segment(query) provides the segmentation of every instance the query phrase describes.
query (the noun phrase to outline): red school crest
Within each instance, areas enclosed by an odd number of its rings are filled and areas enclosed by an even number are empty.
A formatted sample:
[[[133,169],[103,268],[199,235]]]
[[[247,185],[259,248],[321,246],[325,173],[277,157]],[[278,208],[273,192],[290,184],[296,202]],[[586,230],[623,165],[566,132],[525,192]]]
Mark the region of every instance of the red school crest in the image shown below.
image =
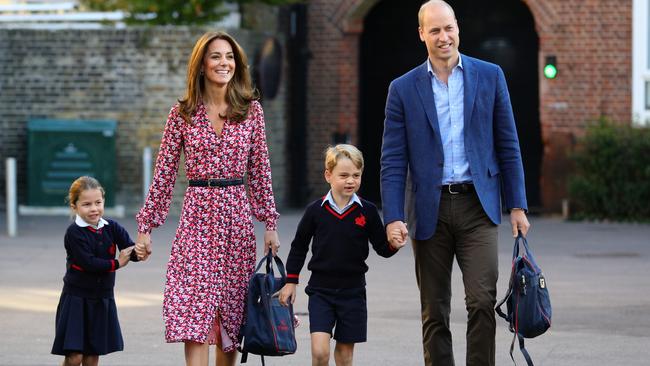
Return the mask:
[[[359,216],[355,218],[355,224],[361,227],[365,227],[366,223],[366,219],[364,215],[362,214],[359,215]]]
[[[286,332],[290,329],[289,328],[284,319],[281,319],[279,325],[277,325],[277,329],[281,331]]]
[[[116,246],[113,242],[109,247],[108,249],[108,253],[113,256],[115,255],[116,251]]]

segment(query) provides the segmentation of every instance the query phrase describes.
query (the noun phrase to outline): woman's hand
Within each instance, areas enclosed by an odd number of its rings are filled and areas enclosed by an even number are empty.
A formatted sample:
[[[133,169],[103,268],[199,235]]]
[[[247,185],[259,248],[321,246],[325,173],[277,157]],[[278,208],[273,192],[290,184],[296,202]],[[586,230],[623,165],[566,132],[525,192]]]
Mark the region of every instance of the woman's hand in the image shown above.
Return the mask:
[[[266,230],[264,236],[264,242],[265,246],[264,253],[266,256],[268,253],[269,248],[270,248],[273,256],[275,257],[277,254],[280,247],[279,237],[278,236],[277,231],[270,231]]]
[[[146,233],[138,233],[136,241],[135,249],[137,257],[141,261],[146,261],[152,252],[151,239],[150,234]]]

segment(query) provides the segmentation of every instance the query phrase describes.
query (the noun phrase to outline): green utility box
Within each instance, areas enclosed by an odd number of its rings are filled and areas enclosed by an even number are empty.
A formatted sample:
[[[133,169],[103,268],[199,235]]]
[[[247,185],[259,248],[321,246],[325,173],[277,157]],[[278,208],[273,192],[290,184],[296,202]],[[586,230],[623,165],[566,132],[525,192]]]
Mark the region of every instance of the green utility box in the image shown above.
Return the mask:
[[[84,175],[89,175],[99,180],[106,192],[106,207],[114,206],[116,172],[116,152],[115,141],[116,121],[60,120],[51,120],[40,119],[28,121],[28,206],[67,206],[66,199],[70,185],[77,178]]]

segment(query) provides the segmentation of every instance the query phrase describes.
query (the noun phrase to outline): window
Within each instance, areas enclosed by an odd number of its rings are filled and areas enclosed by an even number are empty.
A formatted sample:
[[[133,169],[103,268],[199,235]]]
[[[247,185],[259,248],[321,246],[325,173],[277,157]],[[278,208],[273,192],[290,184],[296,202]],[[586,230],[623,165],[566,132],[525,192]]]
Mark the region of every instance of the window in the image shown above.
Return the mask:
[[[633,0],[632,18],[633,34],[632,87],[632,112],[634,123],[640,125],[650,125],[650,7],[647,0]]]

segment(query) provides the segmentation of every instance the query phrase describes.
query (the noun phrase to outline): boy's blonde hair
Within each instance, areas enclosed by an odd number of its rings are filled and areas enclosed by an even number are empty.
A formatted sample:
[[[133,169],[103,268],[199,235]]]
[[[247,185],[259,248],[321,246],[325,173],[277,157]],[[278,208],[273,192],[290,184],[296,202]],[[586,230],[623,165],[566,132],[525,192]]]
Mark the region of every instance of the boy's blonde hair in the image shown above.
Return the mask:
[[[348,144],[336,144],[338,145],[328,147],[325,152],[325,169],[331,172],[335,167],[341,158],[346,158],[350,159],[357,168],[363,171],[364,165],[364,161],[362,153],[355,146]]]

